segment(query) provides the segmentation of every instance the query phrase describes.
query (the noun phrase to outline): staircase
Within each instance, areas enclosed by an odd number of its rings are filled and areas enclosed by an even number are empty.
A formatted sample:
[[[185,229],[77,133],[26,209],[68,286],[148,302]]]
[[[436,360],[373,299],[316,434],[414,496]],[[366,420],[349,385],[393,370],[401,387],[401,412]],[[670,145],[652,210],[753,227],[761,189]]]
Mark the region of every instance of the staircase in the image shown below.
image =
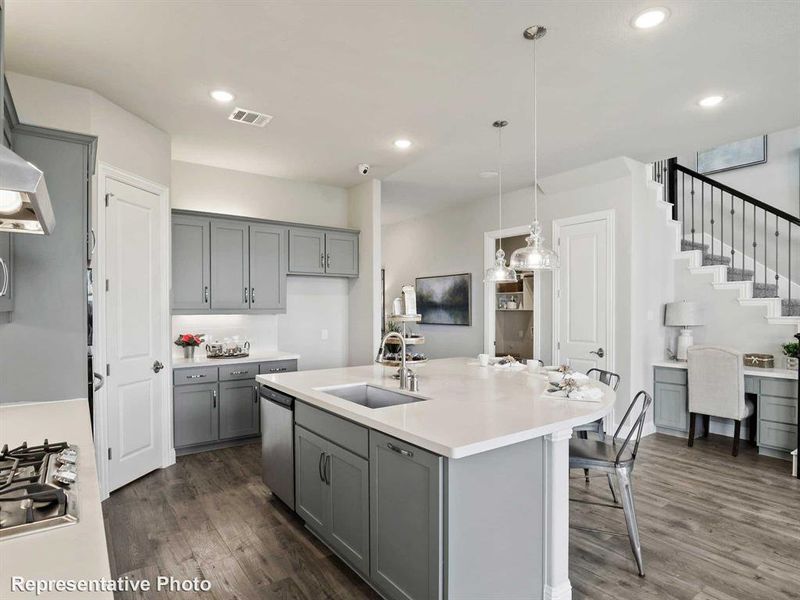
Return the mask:
[[[662,187],[662,200],[671,206],[672,219],[679,227],[681,257],[688,258],[691,273],[713,275],[713,286],[717,289],[738,290],[739,304],[765,307],[767,321],[771,324],[794,324],[800,328],[800,219],[679,164],[675,158],[652,163],[651,179]]]

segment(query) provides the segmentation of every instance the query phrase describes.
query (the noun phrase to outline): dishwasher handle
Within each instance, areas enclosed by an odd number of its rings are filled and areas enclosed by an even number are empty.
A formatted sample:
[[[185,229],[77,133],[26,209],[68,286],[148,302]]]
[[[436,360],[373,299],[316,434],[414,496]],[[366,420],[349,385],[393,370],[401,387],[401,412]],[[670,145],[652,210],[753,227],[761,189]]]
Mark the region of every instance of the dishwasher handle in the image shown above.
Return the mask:
[[[293,409],[294,401],[293,397],[263,385],[262,384],[260,391],[261,398],[268,400],[289,409]]]

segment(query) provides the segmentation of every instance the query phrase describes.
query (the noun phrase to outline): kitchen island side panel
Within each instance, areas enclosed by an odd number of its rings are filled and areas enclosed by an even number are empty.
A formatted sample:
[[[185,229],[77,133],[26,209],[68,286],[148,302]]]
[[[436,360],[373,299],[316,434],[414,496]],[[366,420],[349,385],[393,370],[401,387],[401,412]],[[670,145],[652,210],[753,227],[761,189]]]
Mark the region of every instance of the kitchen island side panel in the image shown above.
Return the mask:
[[[448,461],[446,473],[445,599],[495,599],[522,598],[538,600],[543,597],[544,579],[545,491],[543,437],[530,440],[467,457]]]

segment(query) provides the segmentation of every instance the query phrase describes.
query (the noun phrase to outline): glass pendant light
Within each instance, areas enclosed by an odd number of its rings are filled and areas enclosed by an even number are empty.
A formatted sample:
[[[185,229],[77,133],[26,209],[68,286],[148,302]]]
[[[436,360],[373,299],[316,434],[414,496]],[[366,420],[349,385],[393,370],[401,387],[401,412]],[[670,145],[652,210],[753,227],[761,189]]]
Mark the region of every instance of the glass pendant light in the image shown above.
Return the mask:
[[[533,186],[534,200],[534,219],[530,227],[530,233],[526,240],[527,245],[514,251],[510,259],[510,266],[517,271],[524,272],[530,272],[540,270],[553,270],[559,268],[559,259],[557,254],[545,246],[541,226],[538,220],[538,184],[537,139],[538,135],[537,112],[536,63],[536,40],[542,38],[546,33],[546,28],[541,26],[533,26],[524,30],[523,34],[526,39],[533,41],[533,90],[534,153],[534,182]]]
[[[506,265],[505,253],[502,247],[502,236],[499,239],[499,248],[496,253],[495,263],[486,271],[484,279],[485,283],[509,283],[518,281],[516,272]],[[497,128],[498,134],[498,198],[499,220],[499,229],[502,230],[502,129],[509,123],[504,120],[499,120],[492,123],[493,127]]]

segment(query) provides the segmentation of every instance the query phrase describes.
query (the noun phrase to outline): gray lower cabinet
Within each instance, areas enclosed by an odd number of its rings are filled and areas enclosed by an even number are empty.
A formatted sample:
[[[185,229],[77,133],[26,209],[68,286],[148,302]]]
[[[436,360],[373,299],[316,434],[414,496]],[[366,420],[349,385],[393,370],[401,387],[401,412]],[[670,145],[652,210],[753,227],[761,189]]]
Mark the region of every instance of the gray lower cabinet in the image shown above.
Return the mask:
[[[687,386],[672,383],[654,382],[655,394],[658,399],[654,406],[654,422],[657,427],[670,429],[682,432],[688,431],[688,409]]]
[[[211,225],[211,308],[226,310],[249,310],[249,225],[245,222],[220,220],[212,220]]]
[[[176,448],[214,442],[219,439],[218,415],[218,392],[216,383],[203,383],[197,384],[175,386],[173,396],[174,445]]]
[[[357,276],[359,272],[358,257],[359,257],[358,246],[359,239],[357,234],[345,232],[327,232],[325,236],[326,268],[325,273],[331,275]]]
[[[321,230],[298,228],[291,228],[289,232],[289,272],[299,274],[325,274],[325,232]]]
[[[365,577],[369,577],[369,464],[367,460],[299,426],[295,427],[295,462],[296,510],[310,528],[333,548],[345,560]]]
[[[259,432],[260,424],[257,386],[254,379],[223,381],[219,382],[219,439],[223,440],[254,435]]]
[[[418,600],[439,598],[441,575],[441,514],[442,458],[436,455],[386,435],[370,430],[370,579],[388,598],[400,600]]]
[[[10,233],[0,233],[0,312],[9,312],[13,310],[13,285],[12,238]]]
[[[177,214],[172,216],[172,307],[179,310],[190,309],[205,312],[211,309],[210,296],[211,263],[210,246],[210,219]]]
[[[249,257],[250,289],[249,300],[251,309],[276,311],[285,310],[286,306],[286,285],[288,244],[287,240],[288,230],[284,227],[268,225],[250,225],[249,232]]]

